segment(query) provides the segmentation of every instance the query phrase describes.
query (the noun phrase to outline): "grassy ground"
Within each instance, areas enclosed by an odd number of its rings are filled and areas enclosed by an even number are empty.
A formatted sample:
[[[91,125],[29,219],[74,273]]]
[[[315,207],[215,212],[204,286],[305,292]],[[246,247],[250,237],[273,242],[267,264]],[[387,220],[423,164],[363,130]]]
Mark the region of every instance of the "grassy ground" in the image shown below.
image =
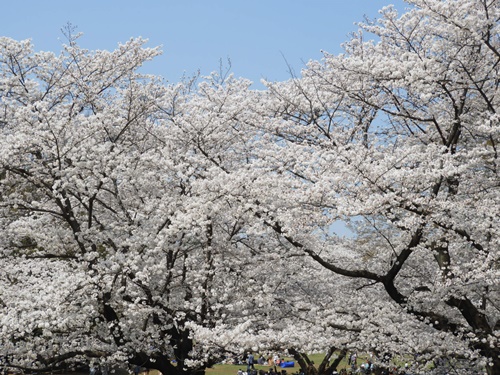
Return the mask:
[[[206,370],[206,375],[236,375],[239,369],[246,371],[246,364],[238,365],[224,364],[220,364]],[[309,359],[314,362],[315,366],[318,367],[324,358],[324,354],[309,354]],[[281,370],[286,370],[287,375],[297,374],[300,368],[296,362],[295,367],[291,368],[278,369]],[[337,368],[337,372],[338,371],[343,368],[348,368],[347,359],[348,358],[344,358]],[[256,363],[255,368],[257,371],[262,369],[267,372],[269,369],[268,365],[261,366]],[[366,358],[361,355],[358,359],[358,365],[365,362]],[[160,374],[156,371],[151,370],[148,375],[157,375]],[[289,358],[285,357],[284,360],[287,361],[294,361],[293,358]],[[140,375],[146,375],[144,372]]]
[[[236,375],[239,369],[246,371],[246,365],[234,365],[225,364],[221,365],[217,365],[212,368],[206,370],[206,375]],[[316,368],[321,363],[324,357],[324,354],[311,354],[309,356],[310,360],[314,361]],[[287,375],[298,373],[300,368],[296,362],[295,367],[291,368],[287,368],[281,369],[287,371]],[[261,370],[268,371],[270,366],[264,365],[266,366],[255,365],[255,370]],[[340,364],[337,369],[337,371],[343,368],[347,368],[347,359],[345,358]],[[295,361],[291,358],[284,358],[285,361]],[[358,364],[363,362],[359,362],[365,358],[358,358]]]

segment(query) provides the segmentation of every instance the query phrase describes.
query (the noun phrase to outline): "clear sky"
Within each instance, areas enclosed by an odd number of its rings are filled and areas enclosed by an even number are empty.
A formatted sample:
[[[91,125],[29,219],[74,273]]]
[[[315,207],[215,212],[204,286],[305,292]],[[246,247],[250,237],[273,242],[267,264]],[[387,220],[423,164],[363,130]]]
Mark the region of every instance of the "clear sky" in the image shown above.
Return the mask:
[[[83,48],[112,50],[120,43],[138,35],[149,39],[149,46],[161,46],[165,53],[144,67],[145,72],[164,76],[169,82],[178,82],[183,73],[190,75],[199,70],[203,76],[218,69],[220,60],[230,58],[234,75],[248,78],[257,83],[262,77],[272,81],[289,79],[287,62],[298,75],[306,60],[322,58],[321,49],[335,54],[341,52],[340,44],[348,39],[348,33],[357,30],[356,22],[361,21],[365,15],[371,18],[377,17],[379,8],[392,3],[401,12],[408,6],[401,0],[137,0],[26,0],[20,1],[6,0],[1,3],[0,22],[0,35],[19,40],[29,38],[34,42],[36,50],[49,50],[58,53],[64,40],[61,29],[69,22],[85,35],[78,41]]]

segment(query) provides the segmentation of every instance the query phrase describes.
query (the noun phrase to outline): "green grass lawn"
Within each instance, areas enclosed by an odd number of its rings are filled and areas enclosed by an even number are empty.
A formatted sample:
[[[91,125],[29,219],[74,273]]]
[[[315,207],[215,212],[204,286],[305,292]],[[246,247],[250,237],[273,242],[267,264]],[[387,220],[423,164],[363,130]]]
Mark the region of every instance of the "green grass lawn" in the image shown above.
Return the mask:
[[[220,364],[206,370],[206,375],[236,375],[239,369],[246,371],[246,364],[237,365],[227,364]],[[318,354],[310,354],[309,359],[314,362],[315,366],[318,367],[321,363],[325,355],[320,353]],[[300,368],[295,360],[295,367],[280,369],[285,371],[286,369],[287,375],[290,375],[298,373]],[[344,358],[341,362],[337,368],[337,372],[338,371],[343,368],[348,368],[347,359],[348,358]],[[269,369],[269,365],[262,365],[255,364],[255,368],[257,371],[262,369],[267,372]],[[367,359],[362,355],[358,357],[358,365],[362,363]],[[149,372],[149,375],[156,375],[159,373],[153,370]],[[284,360],[287,361],[294,361],[294,358],[285,357]]]
[[[246,364],[240,365],[223,364],[219,365],[216,365],[212,368],[206,370],[206,375],[236,375],[239,369],[246,371]],[[324,354],[313,354],[309,355],[309,359],[313,361],[316,367],[318,367],[324,358]],[[300,368],[295,360],[295,367],[281,369],[286,371],[288,375],[298,373]],[[337,372],[338,371],[343,368],[347,368],[348,367],[346,358],[344,358],[337,368]],[[255,368],[257,371],[262,369],[267,372],[269,369],[268,365],[261,366],[256,363]],[[358,357],[358,364],[363,363],[364,357]],[[284,360],[287,361],[294,361],[294,359],[285,357]]]
[[[227,364],[220,364],[206,370],[206,375],[237,375],[238,370],[246,371],[246,364],[237,365]],[[285,361],[295,361],[295,367],[289,368],[276,368],[279,370],[286,370],[287,375],[298,374],[300,367],[294,359],[289,357],[284,357]],[[318,367],[321,363],[325,355],[320,353],[318,354],[310,354],[309,359],[314,362],[315,366]],[[364,354],[358,355],[357,366],[366,363],[368,356]],[[348,369],[347,358],[344,358],[337,367],[337,372],[344,368]],[[262,366],[255,363],[255,370],[261,370],[268,371],[270,367],[267,364]],[[152,370],[147,373],[142,373],[139,375],[161,375],[157,370]],[[397,361],[399,362],[393,364],[399,367],[403,366],[405,361]]]

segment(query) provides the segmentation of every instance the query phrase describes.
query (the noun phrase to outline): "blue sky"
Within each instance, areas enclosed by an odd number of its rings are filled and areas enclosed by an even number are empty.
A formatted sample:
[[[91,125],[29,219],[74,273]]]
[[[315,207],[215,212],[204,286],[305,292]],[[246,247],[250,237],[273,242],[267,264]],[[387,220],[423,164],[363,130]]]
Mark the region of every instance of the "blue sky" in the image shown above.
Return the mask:
[[[60,29],[69,22],[85,34],[78,43],[88,49],[114,49],[119,42],[124,42],[131,37],[141,36],[149,39],[149,46],[161,45],[165,53],[144,67],[145,72],[164,76],[169,82],[178,82],[183,73],[190,75],[199,70],[204,75],[218,69],[220,60],[230,58],[234,75],[248,78],[257,83],[262,77],[273,81],[289,79],[287,62],[297,74],[307,60],[321,58],[321,49],[335,54],[341,52],[340,44],[348,39],[348,34],[357,29],[355,22],[362,21],[365,15],[371,18],[376,17],[379,9],[388,4],[394,4],[401,13],[407,6],[402,0],[184,0],[88,0],[84,1],[64,0],[24,0],[20,2],[6,1],[2,3],[0,34],[17,40],[31,38],[37,50],[60,51],[64,38]]]

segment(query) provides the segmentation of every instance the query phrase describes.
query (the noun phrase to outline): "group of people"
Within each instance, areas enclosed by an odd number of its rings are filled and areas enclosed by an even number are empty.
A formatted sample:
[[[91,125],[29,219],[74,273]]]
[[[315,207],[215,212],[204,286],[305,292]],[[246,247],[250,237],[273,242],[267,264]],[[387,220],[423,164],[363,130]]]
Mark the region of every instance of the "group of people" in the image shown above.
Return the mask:
[[[286,370],[278,369],[283,361],[279,355],[277,354],[272,357],[270,355],[267,359],[262,355],[256,360],[253,353],[248,352],[246,356],[246,360],[247,368],[245,372],[241,369],[238,370],[237,375],[286,375]],[[267,364],[270,367],[268,371],[260,370],[257,371],[255,368],[255,363],[262,366]]]
[[[347,358],[347,363],[350,368],[350,371],[343,369],[338,372],[334,371],[332,375],[338,375],[361,374],[370,375],[375,372],[375,366],[372,362],[370,358],[367,358],[365,362],[361,363],[358,368],[358,356],[356,352],[352,352]],[[409,371],[409,367],[407,363],[406,363],[403,369],[399,369],[396,367],[391,367],[387,369],[379,369],[378,374],[383,375],[410,375]]]
[[[372,361],[370,357],[365,360],[358,367],[358,362],[359,358],[356,352],[353,352],[347,357],[348,369],[341,369],[339,372],[335,371],[331,375],[343,375],[358,374],[371,375],[375,373],[382,375],[411,375],[409,371],[409,365],[405,364],[404,368],[391,367],[387,368],[376,368]]]
[[[237,375],[286,375],[286,370],[278,370],[274,367],[271,367],[268,371],[252,369],[248,371],[244,371],[240,369],[238,370]]]
[[[109,370],[107,366],[105,365],[103,365],[99,366],[94,364],[89,367],[89,375],[107,375],[109,374]]]
[[[358,357],[356,352],[354,352],[349,355],[347,359],[348,365],[351,368],[351,372],[355,373],[368,374],[372,374],[374,370],[374,366],[370,358],[367,359],[365,363],[363,363],[358,367],[357,365]],[[344,369],[344,374],[347,374],[347,370]],[[341,370],[338,375],[343,375]]]
[[[286,370],[280,369],[279,367],[283,361],[279,355],[270,356],[266,359],[261,354],[256,361],[253,354],[249,352],[240,364],[246,363],[247,365],[246,371],[239,369],[236,375],[285,375],[287,374]],[[395,367],[386,369],[376,368],[369,357],[358,366],[359,359],[356,352],[353,352],[347,357],[348,369],[342,369],[338,372],[334,371],[329,375],[348,375],[352,374],[369,375],[376,373],[382,375],[410,375],[408,363],[405,365],[404,369],[399,369]],[[255,370],[255,364],[271,366],[268,371],[260,370]],[[302,373],[300,369],[298,375],[311,375],[317,374],[317,370],[311,372],[308,367],[306,374]]]

